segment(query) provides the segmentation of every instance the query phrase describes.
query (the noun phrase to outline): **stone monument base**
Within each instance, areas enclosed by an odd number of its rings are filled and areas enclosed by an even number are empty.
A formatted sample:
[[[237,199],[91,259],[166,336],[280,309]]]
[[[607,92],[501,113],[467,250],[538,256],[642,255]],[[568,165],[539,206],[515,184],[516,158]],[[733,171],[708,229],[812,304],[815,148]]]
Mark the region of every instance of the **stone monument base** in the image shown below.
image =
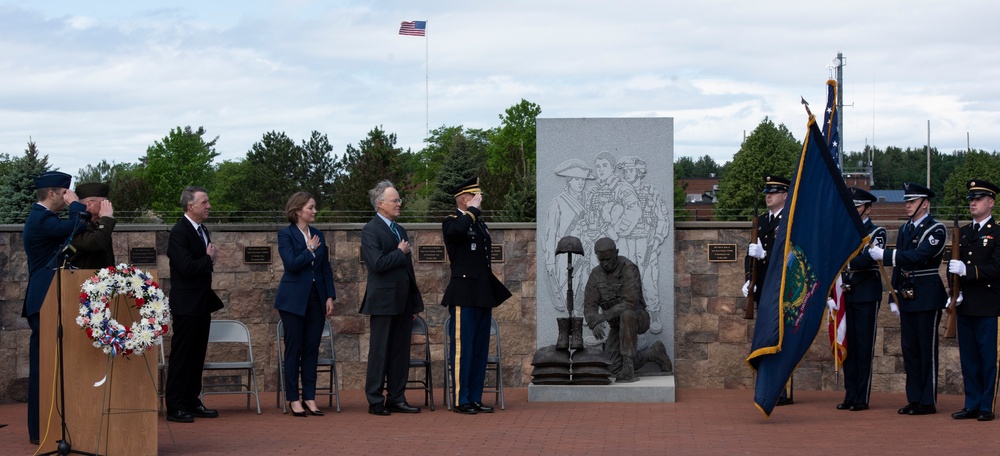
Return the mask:
[[[673,375],[649,375],[639,377],[638,381],[630,383],[616,383],[609,385],[537,385],[532,383],[528,385],[528,402],[641,402],[654,403],[675,402],[675,383]]]

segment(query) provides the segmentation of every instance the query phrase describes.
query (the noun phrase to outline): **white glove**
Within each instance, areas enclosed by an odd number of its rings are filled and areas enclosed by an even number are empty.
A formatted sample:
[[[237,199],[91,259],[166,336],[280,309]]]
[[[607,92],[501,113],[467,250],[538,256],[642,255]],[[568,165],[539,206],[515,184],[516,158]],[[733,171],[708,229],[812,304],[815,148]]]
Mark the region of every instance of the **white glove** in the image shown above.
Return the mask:
[[[826,303],[831,312],[835,313],[838,309],[839,311],[839,306],[834,299],[830,298],[829,297]]]
[[[956,299],[955,305],[956,307],[960,305],[963,301],[963,295],[961,291],[960,291],[957,298]]]
[[[890,310],[895,316],[899,317],[900,313],[898,307],[895,302],[890,302]]]
[[[750,283],[748,279],[743,286],[742,289],[742,293],[744,298],[748,297],[749,291],[749,285]]]
[[[869,254],[872,259],[876,261],[882,260],[883,258],[884,249],[881,248],[873,244],[869,249]]]
[[[759,259],[763,259],[766,257],[766,253],[759,238],[755,244],[750,244],[748,248],[748,256]]]
[[[954,274],[961,276],[965,276],[967,272],[966,266],[962,261],[958,260],[949,260],[948,272]]]

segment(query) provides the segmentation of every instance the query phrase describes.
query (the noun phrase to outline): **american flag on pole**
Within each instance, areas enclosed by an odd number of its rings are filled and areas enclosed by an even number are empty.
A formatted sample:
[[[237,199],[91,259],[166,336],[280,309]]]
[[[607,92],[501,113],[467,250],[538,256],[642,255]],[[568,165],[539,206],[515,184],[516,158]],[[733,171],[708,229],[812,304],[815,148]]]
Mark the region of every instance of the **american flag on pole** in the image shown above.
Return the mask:
[[[426,21],[402,21],[399,31],[399,35],[416,36],[425,36],[426,30]]]

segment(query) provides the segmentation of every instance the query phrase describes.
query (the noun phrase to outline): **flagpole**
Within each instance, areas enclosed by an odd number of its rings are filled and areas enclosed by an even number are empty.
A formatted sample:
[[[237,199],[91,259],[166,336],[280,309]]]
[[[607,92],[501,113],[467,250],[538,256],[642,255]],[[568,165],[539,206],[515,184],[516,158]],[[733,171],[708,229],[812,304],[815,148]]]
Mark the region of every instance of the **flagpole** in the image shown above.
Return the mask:
[[[425,101],[425,136],[429,136],[429,62],[428,37],[425,29]]]

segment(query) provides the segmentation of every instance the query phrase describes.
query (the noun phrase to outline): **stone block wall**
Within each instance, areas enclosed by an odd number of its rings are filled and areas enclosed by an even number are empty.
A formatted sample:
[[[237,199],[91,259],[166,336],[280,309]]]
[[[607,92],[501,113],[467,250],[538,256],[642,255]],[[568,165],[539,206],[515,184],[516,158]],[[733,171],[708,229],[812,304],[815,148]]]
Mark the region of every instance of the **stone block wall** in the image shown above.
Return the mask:
[[[746,364],[754,321],[743,320],[743,299],[740,291],[743,281],[743,262],[711,263],[707,261],[708,244],[736,244],[742,253],[749,236],[749,223],[727,222],[679,222],[675,229],[675,367],[677,386],[684,388],[753,388],[752,372]],[[213,285],[226,307],[212,316],[217,319],[235,319],[244,322],[251,330],[260,387],[265,391],[277,390],[277,312],[272,305],[283,268],[276,249],[278,225],[211,225],[214,243],[220,249]],[[493,239],[504,246],[504,262],[493,267],[514,296],[493,312],[501,327],[505,387],[525,386],[530,382],[531,360],[535,350],[535,226],[531,224],[491,224]],[[358,312],[365,287],[366,271],[359,258],[361,224],[320,225],[330,246],[338,296],[331,322],[334,329],[341,389],[363,389],[368,347],[368,323]],[[20,313],[28,275],[19,226],[0,226],[0,403],[25,400],[28,369],[28,327]],[[443,323],[449,314],[439,303],[450,274],[447,263],[415,262],[416,276],[426,304],[425,318],[429,324],[435,386],[440,388],[443,377]],[[904,379],[899,342],[899,324],[886,305],[880,310],[873,391],[903,391]],[[157,271],[165,291],[171,286],[166,251],[169,225],[121,225],[114,236],[118,261],[125,261],[132,247],[156,247],[158,264],[136,266]],[[810,390],[840,389],[824,327],[795,374],[796,388]],[[941,339],[940,377],[941,393],[961,393],[961,375],[956,341]],[[415,246],[443,244],[439,224],[405,224]],[[243,264],[244,246],[272,246],[272,264]],[[413,351],[422,354],[423,346],[415,346]]]

